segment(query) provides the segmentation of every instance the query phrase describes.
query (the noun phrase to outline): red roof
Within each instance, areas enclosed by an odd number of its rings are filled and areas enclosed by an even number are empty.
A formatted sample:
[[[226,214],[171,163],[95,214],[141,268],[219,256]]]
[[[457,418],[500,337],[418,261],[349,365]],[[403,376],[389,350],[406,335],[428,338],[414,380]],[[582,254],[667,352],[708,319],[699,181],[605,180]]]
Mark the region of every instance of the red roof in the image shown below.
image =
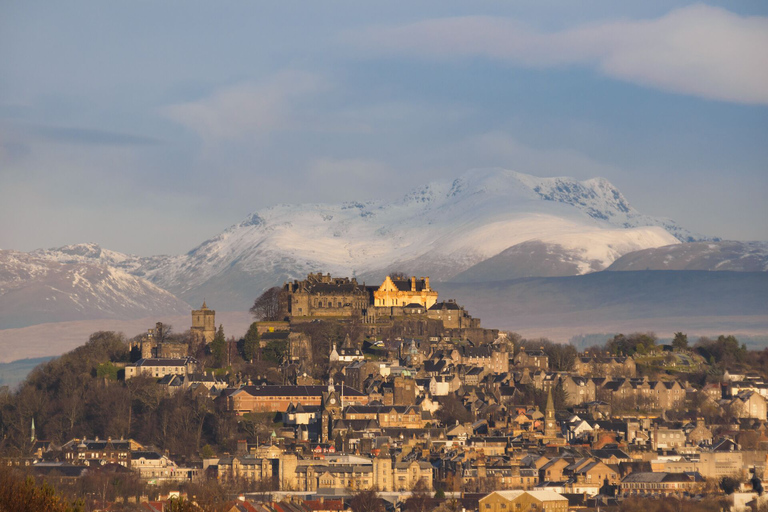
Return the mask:
[[[304,500],[303,503],[304,507],[312,511],[343,510],[343,500]]]

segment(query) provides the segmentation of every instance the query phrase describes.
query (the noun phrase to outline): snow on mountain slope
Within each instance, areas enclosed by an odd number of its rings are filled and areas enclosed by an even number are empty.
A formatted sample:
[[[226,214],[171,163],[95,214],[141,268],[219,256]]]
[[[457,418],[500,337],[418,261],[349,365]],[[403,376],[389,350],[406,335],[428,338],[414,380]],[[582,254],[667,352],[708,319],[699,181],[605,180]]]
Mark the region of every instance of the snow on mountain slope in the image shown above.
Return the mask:
[[[308,272],[321,271],[341,275],[380,276],[395,264],[401,270],[446,279],[517,244],[534,240],[561,245],[576,255],[578,273],[605,268],[615,259],[630,251],[677,243],[677,239],[662,228],[675,224],[643,216],[631,208],[621,194],[605,180],[598,179],[581,182],[568,178],[538,178],[506,170],[472,170],[452,181],[431,183],[413,190],[398,201],[351,202],[338,205],[319,204],[279,205],[260,211],[182,256],[142,259],[131,271],[193,303],[200,300],[203,293],[220,293],[227,302],[222,285],[239,288],[235,293],[238,307],[244,307],[265,287],[287,279],[304,277]],[[129,268],[137,264],[122,261]]]
[[[522,174],[518,174],[518,179],[525,183],[544,200],[569,204],[581,210],[591,217],[607,221],[614,226],[626,228],[644,226],[660,226],[673,235],[681,242],[691,242],[705,240],[720,240],[716,238],[709,238],[692,232],[678,225],[670,219],[657,218],[641,214],[631,206],[621,193],[607,180],[603,178],[594,178],[582,182],[578,182],[570,178],[555,177],[551,178],[540,178]]]
[[[105,250],[94,244],[81,244],[35,252],[33,256],[66,264],[106,265],[144,278],[194,305],[207,298],[209,304],[222,310],[246,310],[265,288],[318,271],[376,281],[392,270],[433,277],[435,281],[446,280],[519,244],[541,243],[547,248],[549,266],[574,275],[604,269],[619,257],[633,251],[679,243],[678,239],[697,238],[672,222],[643,215],[632,208],[618,190],[601,177],[581,182],[571,178],[540,178],[502,169],[471,170],[455,180],[435,182],[416,188],[396,201],[349,202],[341,204],[282,204],[261,210],[183,255],[142,258]],[[507,272],[522,261],[506,259]]]
[[[0,329],[21,327],[50,322],[112,318],[139,318],[151,315],[188,314],[190,307],[170,293],[145,280],[109,266],[86,263],[63,263],[31,254],[0,249]]]

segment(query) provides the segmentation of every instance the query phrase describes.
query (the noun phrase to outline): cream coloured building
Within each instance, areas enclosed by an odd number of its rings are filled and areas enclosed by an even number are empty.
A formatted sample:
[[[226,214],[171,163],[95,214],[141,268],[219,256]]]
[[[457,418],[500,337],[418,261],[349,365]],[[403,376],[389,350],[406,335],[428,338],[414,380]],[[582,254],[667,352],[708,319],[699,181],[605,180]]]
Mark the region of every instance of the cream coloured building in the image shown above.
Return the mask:
[[[479,500],[479,512],[495,512],[542,511],[566,512],[568,509],[568,500],[563,496],[551,490],[536,490],[532,491],[514,490],[509,490],[505,491],[496,491]]]
[[[430,288],[429,277],[417,279],[414,276],[409,279],[393,279],[388,275],[382,284],[374,293],[374,307],[403,307],[412,304],[418,304],[429,308],[437,302],[438,292]]]

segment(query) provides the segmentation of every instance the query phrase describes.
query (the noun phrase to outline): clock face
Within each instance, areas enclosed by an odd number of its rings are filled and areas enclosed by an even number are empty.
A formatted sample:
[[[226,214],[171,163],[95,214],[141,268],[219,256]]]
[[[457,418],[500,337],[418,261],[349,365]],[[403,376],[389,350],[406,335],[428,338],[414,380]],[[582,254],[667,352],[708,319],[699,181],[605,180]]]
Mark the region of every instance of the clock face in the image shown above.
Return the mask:
[[[334,404],[336,403],[336,399],[334,398],[330,398],[329,402],[331,403],[329,404]]]

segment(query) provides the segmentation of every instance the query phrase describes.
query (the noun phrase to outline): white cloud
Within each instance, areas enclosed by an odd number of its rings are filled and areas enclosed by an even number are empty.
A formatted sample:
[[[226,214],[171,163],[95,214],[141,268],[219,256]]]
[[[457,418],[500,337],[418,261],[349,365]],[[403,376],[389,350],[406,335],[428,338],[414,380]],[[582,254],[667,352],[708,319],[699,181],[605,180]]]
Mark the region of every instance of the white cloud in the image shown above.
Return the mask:
[[[295,107],[297,101],[323,90],[327,85],[321,78],[314,74],[295,70],[284,70],[260,83],[244,83],[223,88],[206,98],[197,101],[169,106],[162,111],[166,116],[196,132],[206,141],[223,140],[238,140],[263,136],[273,132],[294,128],[302,124],[301,115]]]
[[[554,33],[542,33],[511,19],[479,16],[435,19],[405,25],[374,28],[348,34],[347,38],[367,50],[442,58],[483,56],[529,67],[550,67],[568,65],[593,65],[607,76],[664,90],[718,100],[751,104],[768,104],[768,17],[743,17],[719,8],[702,5],[695,5],[672,11],[659,19],[615,21],[586,25]]]

